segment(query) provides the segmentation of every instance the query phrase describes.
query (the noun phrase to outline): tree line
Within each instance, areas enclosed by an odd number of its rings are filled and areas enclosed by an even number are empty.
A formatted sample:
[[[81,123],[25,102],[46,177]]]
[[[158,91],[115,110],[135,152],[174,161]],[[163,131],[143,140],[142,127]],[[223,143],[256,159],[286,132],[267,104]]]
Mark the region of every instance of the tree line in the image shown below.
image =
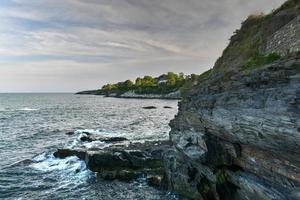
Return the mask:
[[[147,76],[135,78],[137,79],[134,82],[130,80],[125,81],[112,84],[107,84],[101,87],[100,92],[104,95],[115,94],[119,95],[125,93],[129,91],[133,91],[137,94],[166,94],[180,90],[183,86],[189,82],[194,81],[198,78],[196,74],[189,75],[187,76],[182,73],[177,74],[172,72],[167,73],[162,75],[158,77]]]

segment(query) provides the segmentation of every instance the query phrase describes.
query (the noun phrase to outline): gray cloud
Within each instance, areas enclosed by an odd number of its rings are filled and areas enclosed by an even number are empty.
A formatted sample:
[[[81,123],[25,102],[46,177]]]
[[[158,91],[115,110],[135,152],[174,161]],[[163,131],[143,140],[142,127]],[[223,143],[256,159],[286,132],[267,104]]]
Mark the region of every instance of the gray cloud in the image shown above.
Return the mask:
[[[248,15],[255,12],[267,12],[281,4],[285,0],[254,0],[250,1],[240,0],[150,0],[43,0],[12,0],[8,3],[0,7],[0,21],[2,25],[0,29],[0,74],[4,77],[0,79],[0,92],[9,91],[73,91],[98,87],[107,82],[118,81],[146,74],[156,75],[169,71],[192,73],[200,73],[210,68],[225,47],[232,32],[240,26],[241,21]]]

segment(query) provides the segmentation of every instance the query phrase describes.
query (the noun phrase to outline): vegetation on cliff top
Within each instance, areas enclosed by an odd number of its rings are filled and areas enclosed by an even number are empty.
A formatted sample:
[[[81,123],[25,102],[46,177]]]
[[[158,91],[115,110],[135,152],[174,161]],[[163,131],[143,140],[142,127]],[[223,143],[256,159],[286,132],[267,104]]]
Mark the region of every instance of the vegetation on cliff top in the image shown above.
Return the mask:
[[[216,62],[214,68],[218,70],[221,69],[231,68],[244,67],[246,62],[249,64],[254,63],[253,67],[254,66],[258,66],[258,64],[265,64],[264,60],[267,61],[269,55],[264,55],[265,44],[268,38],[275,32],[294,18],[300,12],[296,10],[300,7],[300,0],[287,0],[282,6],[277,9],[266,15],[262,13],[249,15],[247,19],[243,21],[240,29],[236,30],[231,38],[228,47],[224,50],[222,55]],[[270,55],[269,59],[270,58],[278,58],[278,56]],[[291,9],[294,11],[287,12],[286,9]],[[247,65],[248,69],[251,66]]]
[[[280,7],[274,10],[269,14],[266,15],[262,13],[249,15],[247,19],[242,22],[240,29],[236,30],[231,38],[228,46],[226,47],[221,56],[216,62],[212,69],[200,75],[196,81],[202,84],[209,83],[210,86],[215,85],[216,88],[226,87],[230,84],[232,75],[240,72],[244,74],[254,69],[256,69],[280,59],[291,55],[280,55],[276,53],[271,53],[266,51],[266,44],[268,40],[274,33],[287,24],[297,16],[299,16],[300,0],[288,0]],[[184,96],[191,96],[197,91],[197,87],[193,88],[193,84],[186,84],[184,88],[185,94]],[[219,80],[213,82],[210,80]]]

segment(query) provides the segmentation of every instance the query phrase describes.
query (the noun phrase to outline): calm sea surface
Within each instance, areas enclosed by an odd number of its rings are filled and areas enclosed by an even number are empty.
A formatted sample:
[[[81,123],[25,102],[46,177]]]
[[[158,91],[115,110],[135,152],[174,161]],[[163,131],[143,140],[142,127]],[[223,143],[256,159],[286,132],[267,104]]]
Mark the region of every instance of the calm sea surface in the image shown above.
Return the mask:
[[[168,124],[177,112],[177,101],[167,100],[151,100],[129,99],[106,98],[99,96],[81,96],[70,94],[0,94],[0,199],[117,199],[175,199],[175,197],[165,191],[160,191],[148,186],[143,178],[128,183],[116,181],[108,181],[96,180],[94,173],[88,170],[83,162],[74,157],[63,159],[57,159],[52,156],[55,149],[69,145],[76,140],[77,135],[67,136],[65,132],[77,130],[90,130],[106,136],[124,136],[131,140],[159,140],[168,138],[169,128]],[[149,110],[141,109],[146,106],[155,106],[159,109]],[[164,106],[171,106],[173,109],[165,109]]]

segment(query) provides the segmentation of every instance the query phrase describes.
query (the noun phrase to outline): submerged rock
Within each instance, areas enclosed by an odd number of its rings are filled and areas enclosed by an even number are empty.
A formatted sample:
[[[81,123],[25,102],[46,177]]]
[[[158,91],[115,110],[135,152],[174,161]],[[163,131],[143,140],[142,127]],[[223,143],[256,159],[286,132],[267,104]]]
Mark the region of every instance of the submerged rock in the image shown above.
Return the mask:
[[[124,137],[105,137],[94,135],[88,134],[90,135],[85,135],[80,138],[81,141],[87,142],[98,141],[110,143],[119,142],[127,141],[128,139]]]
[[[157,107],[153,106],[145,106],[147,107],[143,107],[143,109],[157,109]]]
[[[173,108],[169,106],[164,106],[163,108],[169,109]]]
[[[74,131],[70,131],[65,133],[67,135],[74,135],[76,133]]]

